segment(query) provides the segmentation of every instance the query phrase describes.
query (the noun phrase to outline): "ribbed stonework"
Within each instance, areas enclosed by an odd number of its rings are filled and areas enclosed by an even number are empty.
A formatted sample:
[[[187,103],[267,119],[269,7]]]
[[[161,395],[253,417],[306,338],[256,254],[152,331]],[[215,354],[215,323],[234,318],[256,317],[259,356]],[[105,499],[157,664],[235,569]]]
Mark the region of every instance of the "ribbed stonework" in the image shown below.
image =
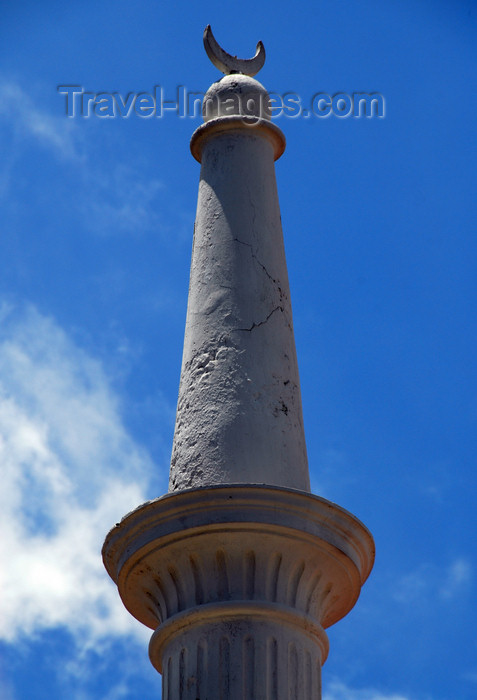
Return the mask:
[[[213,85],[206,95],[204,123],[194,134],[191,144],[192,155],[202,163],[195,228],[184,349],[168,495],[143,505],[124,518],[109,534],[103,548],[103,559],[127,609],[140,621],[154,630],[150,645],[150,660],[163,677],[164,700],[319,700],[321,696],[321,667],[329,652],[325,628],[341,619],[354,605],[373,564],[374,543],[367,529],[352,515],[332,503],[309,493],[309,480],[289,290],[273,161],[283,153],[285,142],[281,131],[271,122],[266,89],[250,76],[232,73]],[[248,63],[221,53],[218,64],[239,66]]]

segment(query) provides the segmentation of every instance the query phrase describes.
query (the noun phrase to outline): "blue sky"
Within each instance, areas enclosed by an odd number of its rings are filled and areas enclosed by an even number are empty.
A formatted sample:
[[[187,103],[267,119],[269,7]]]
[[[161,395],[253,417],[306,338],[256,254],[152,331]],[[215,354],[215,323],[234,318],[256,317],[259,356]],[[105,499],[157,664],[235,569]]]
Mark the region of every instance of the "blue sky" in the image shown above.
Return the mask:
[[[90,92],[150,92],[159,84],[171,100],[178,84],[202,92],[220,76],[202,49],[202,30],[208,22],[225,50],[250,57],[259,38],[265,43],[268,58],[259,78],[270,91],[298,93],[306,103],[315,93],[380,92],[386,100],[385,118],[279,118],[288,146],[277,167],[313,491],[351,510],[371,529],[377,543],[376,565],[355,609],[329,633],[332,650],[323,670],[324,700],[470,700],[477,697],[476,540],[476,212],[476,3],[472,0],[375,1],[323,0],[313,3],[150,2],[10,2],[0,8],[0,141],[0,459],[2,479],[0,497],[0,698],[7,700],[135,700],[160,697],[160,679],[147,660],[148,631],[126,614],[100,560],[100,547],[109,528],[131,508],[166,491],[181,355],[199,167],[189,152],[189,137],[201,121],[168,113],[161,118],[68,118],[57,85],[80,85]]]

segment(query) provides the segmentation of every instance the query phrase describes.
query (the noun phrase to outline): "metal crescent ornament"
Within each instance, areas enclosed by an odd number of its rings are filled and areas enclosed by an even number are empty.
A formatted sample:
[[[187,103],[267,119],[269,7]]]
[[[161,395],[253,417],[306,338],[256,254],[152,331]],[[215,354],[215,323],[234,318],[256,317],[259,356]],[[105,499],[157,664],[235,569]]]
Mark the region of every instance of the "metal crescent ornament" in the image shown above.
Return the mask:
[[[240,73],[251,77],[255,75],[260,71],[264,64],[266,55],[264,45],[260,40],[257,44],[255,56],[249,59],[240,59],[228,53],[222,49],[216,40],[212,32],[210,24],[204,30],[203,40],[205,49],[208,56],[212,63],[222,72],[226,74]]]

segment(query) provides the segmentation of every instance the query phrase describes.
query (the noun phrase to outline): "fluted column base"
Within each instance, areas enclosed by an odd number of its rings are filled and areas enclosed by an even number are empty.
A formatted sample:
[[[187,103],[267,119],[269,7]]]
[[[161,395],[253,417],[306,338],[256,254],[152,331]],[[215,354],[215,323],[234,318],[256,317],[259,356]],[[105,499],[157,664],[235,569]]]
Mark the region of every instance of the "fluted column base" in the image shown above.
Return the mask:
[[[342,618],[354,605],[374,562],[374,543],[367,529],[353,515],[333,504],[309,493],[285,488],[242,484],[181,491],[147,503],[128,515],[109,534],[102,549],[105,566],[116,583],[125,606],[136,618],[154,630],[150,645],[150,659],[162,676],[164,700],[321,700],[320,669],[328,654],[328,640],[324,629]]]
[[[256,603],[238,602],[205,605],[175,616],[157,630],[151,639],[150,654],[152,663],[163,676],[163,700],[315,700],[321,696],[321,666],[327,654],[328,643],[325,631],[307,616],[281,606]]]

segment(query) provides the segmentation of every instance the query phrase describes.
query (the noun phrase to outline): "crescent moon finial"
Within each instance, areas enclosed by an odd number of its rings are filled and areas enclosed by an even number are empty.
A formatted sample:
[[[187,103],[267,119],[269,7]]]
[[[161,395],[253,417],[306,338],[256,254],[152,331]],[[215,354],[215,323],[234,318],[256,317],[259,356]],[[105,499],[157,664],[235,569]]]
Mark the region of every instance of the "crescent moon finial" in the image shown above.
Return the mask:
[[[240,73],[251,77],[257,74],[263,66],[265,61],[265,49],[261,40],[257,43],[255,56],[249,59],[241,59],[231,55],[222,49],[216,40],[209,24],[204,31],[203,40],[205,49],[210,60],[219,70],[225,74]]]

